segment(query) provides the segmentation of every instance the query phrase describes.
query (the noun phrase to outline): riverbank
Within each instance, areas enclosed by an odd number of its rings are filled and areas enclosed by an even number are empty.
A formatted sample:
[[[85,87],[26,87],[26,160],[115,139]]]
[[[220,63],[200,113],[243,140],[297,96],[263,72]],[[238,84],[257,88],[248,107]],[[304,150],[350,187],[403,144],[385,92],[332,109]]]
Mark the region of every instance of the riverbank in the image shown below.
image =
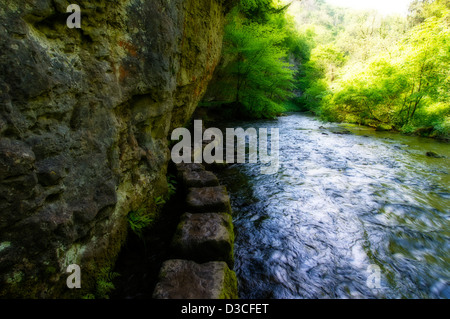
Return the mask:
[[[215,123],[219,123],[223,121],[249,121],[256,120],[242,113],[237,105],[233,104],[234,103],[223,104],[219,102],[214,103],[212,102],[203,102],[196,110],[194,114],[194,118],[202,118],[206,125],[214,125]],[[440,135],[431,127],[416,128],[408,132],[403,132],[390,125],[373,125],[373,126],[354,123],[335,122],[335,124],[346,126],[351,126],[366,127],[374,130],[378,132],[385,132],[398,133],[407,136],[415,136],[427,138],[447,143],[450,143],[450,136],[444,135]],[[279,117],[297,113],[315,117],[319,119],[313,112],[308,111],[304,112],[300,111],[295,111],[295,107],[290,103],[288,106],[288,111],[279,115]],[[324,122],[328,121],[322,120]]]

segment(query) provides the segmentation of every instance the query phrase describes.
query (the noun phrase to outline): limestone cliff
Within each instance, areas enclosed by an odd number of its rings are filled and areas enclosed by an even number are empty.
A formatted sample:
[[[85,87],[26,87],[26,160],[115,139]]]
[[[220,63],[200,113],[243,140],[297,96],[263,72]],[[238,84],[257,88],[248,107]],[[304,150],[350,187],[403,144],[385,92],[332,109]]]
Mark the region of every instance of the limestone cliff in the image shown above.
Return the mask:
[[[172,129],[182,125],[189,119],[203,95],[221,55],[223,21],[229,2],[224,0],[77,0],[81,8],[81,29],[69,29],[66,25],[68,0],[5,0],[0,4],[0,297],[42,298],[79,296],[94,287],[96,272],[113,263],[127,235],[127,213],[140,208],[154,209],[154,199],[167,189],[166,172],[169,154],[167,137]],[[69,291],[66,286],[66,266],[79,263],[82,270],[82,291]]]

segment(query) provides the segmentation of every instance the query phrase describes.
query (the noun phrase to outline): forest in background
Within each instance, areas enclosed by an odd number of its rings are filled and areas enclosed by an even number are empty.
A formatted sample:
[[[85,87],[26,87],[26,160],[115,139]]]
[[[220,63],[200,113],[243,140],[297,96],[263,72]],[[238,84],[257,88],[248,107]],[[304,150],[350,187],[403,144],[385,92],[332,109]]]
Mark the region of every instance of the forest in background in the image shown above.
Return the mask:
[[[384,16],[375,11],[359,11],[332,6],[321,0],[284,1],[268,0],[242,0],[229,15],[225,33],[223,58],[214,83],[208,93],[203,105],[219,105],[233,117],[256,118],[272,118],[286,111],[306,111],[311,112],[328,121],[353,123],[375,127],[380,130],[395,130],[406,133],[435,137],[449,137],[450,130],[450,0],[416,0],[411,2],[407,18],[398,15]]]

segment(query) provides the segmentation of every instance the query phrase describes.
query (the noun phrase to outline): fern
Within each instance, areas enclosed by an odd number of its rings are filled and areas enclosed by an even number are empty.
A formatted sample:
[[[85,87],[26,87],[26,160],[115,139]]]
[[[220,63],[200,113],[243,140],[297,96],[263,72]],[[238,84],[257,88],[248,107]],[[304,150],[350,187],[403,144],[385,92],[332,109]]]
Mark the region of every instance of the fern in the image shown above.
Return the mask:
[[[176,179],[174,175],[168,175],[167,179],[168,185],[168,198],[171,198],[176,193],[177,189],[176,187],[177,183]]]
[[[144,230],[152,224],[154,220],[145,210],[141,209],[142,210],[134,211],[130,212],[128,216],[128,221],[131,229],[138,237],[142,238]]]
[[[112,272],[110,267],[101,268],[99,276],[97,280],[96,295],[97,298],[104,299],[109,299],[109,293],[115,289],[115,287],[113,283],[113,280],[120,276],[120,274],[115,272]]]
[[[166,202],[162,196],[160,196],[154,199],[155,200],[155,204],[158,206],[160,206],[166,204]]]

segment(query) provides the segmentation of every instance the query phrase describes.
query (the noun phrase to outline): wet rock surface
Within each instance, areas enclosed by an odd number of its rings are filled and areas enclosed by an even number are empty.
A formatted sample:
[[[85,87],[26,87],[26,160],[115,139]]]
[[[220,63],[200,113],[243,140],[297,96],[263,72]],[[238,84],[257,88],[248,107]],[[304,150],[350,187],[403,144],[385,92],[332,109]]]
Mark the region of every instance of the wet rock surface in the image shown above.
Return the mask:
[[[203,164],[193,163],[181,163],[176,165],[176,170],[180,173],[197,171],[203,171],[205,170],[205,166]]]
[[[233,255],[234,235],[231,215],[222,213],[187,214],[183,215],[173,240],[173,248],[182,256],[199,262],[216,261],[226,261],[228,265],[232,270],[234,264]]]
[[[190,211],[188,212],[197,213],[218,212],[231,213],[230,199],[225,186],[218,186],[214,187],[193,188],[189,189],[187,197],[187,209]]]
[[[185,187],[190,188],[195,188],[210,187],[219,186],[219,181],[217,177],[212,172],[208,171],[185,171],[182,175],[182,181]]]
[[[160,272],[160,279],[154,291],[153,298],[158,299],[237,299],[237,282],[236,275],[230,270],[225,262],[211,262],[202,264],[198,264],[192,261],[182,260],[169,260],[164,263]]]

